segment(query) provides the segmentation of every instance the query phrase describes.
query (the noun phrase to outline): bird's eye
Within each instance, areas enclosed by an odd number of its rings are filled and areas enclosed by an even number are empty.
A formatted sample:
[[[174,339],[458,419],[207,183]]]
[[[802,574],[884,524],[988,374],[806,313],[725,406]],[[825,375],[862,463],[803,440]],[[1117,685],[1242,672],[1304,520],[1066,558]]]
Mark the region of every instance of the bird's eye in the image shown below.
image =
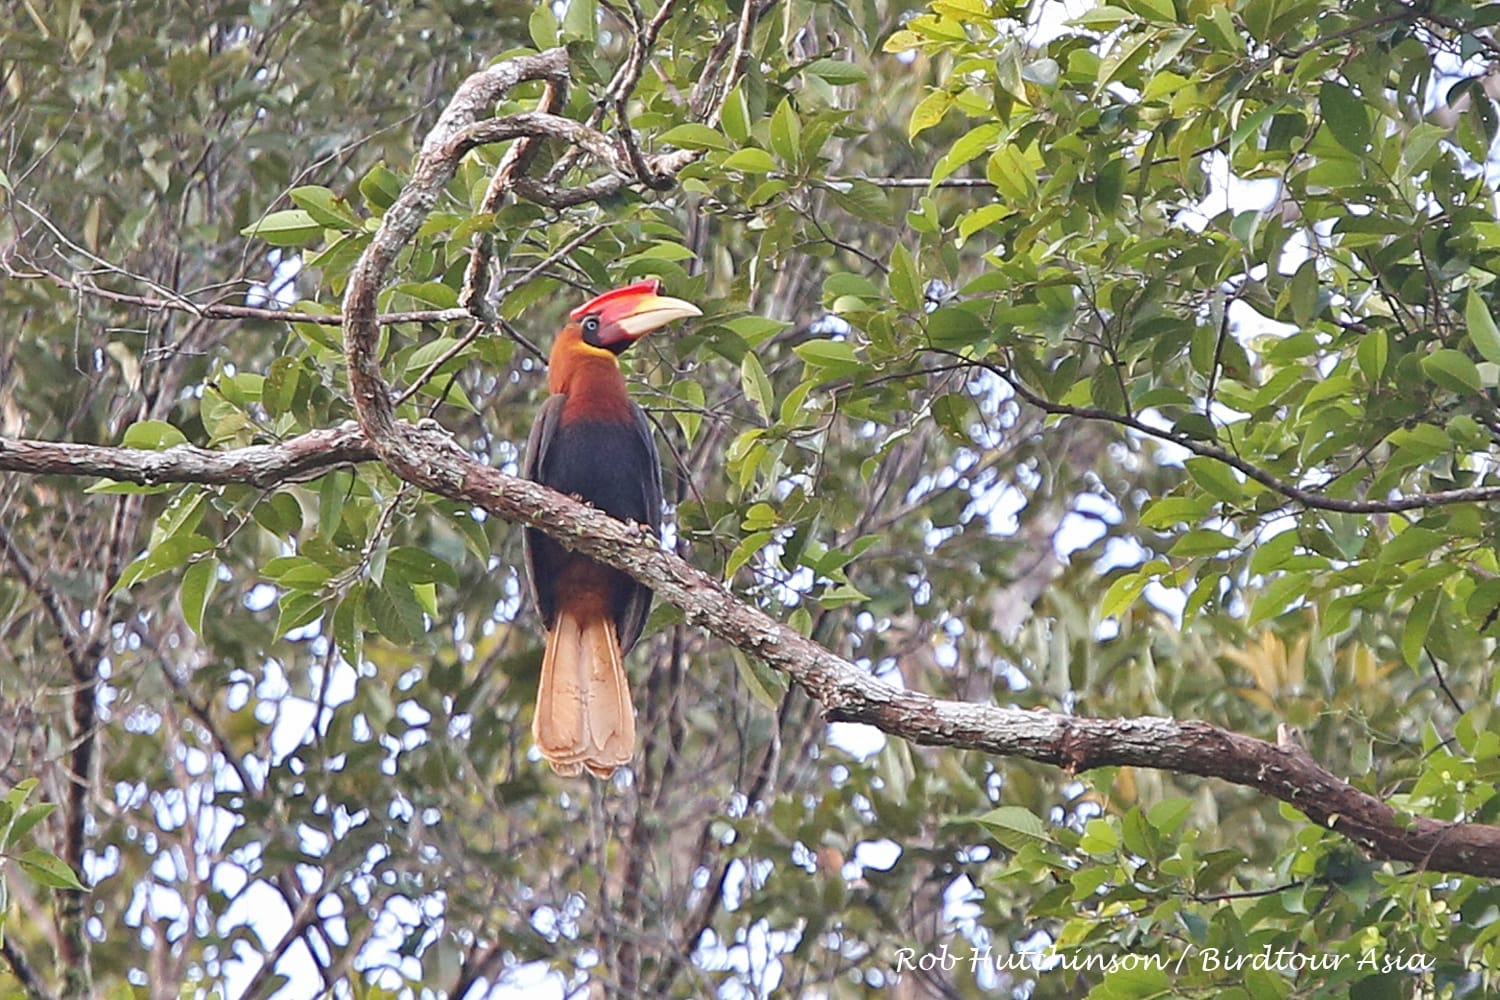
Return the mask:
[[[599,325],[599,318],[594,316],[589,316],[583,320],[583,329],[585,333],[590,334],[598,333]]]

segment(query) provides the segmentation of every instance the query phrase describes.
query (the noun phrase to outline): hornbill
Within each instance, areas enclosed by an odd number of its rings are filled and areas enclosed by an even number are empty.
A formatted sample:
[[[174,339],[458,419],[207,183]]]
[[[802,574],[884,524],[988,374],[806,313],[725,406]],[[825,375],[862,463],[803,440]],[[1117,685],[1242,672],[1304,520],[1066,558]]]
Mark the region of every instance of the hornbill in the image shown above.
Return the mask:
[[[617,359],[635,340],[669,322],[702,314],[692,303],[660,295],[660,281],[650,278],[604,293],[573,310],[553,346],[549,362],[550,395],[539,411],[528,441],[523,476],[581,499],[617,518],[660,529],[662,514],[661,467],[650,426],[642,409],[630,399]],[[527,574],[547,635],[533,726],[534,741],[557,773],[574,777],[584,769],[604,778],[631,759],[634,748],[634,714],[623,659],[643,630],[653,596],[650,589],[624,573],[569,550],[536,528],[524,531]]]

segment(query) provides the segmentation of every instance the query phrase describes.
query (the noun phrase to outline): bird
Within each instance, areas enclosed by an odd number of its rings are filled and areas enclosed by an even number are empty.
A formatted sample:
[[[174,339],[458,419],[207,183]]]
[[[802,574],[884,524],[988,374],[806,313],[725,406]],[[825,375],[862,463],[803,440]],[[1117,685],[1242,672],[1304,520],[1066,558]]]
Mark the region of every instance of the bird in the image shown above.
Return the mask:
[[[661,282],[653,277],[603,293],[572,310],[550,351],[548,374],[550,395],[541,407],[529,435],[523,467],[523,477],[582,500],[619,519],[636,522],[659,536],[662,519],[662,467],[645,411],[629,397],[617,357],[643,335],[674,321],[703,315],[695,304],[661,295]],[[651,607],[653,590],[621,571],[571,551],[536,528],[527,527],[523,535],[527,576],[547,635],[532,730],[540,754],[560,776],[578,776],[585,770],[603,779],[631,760],[635,742],[634,711],[623,659],[639,637]]]

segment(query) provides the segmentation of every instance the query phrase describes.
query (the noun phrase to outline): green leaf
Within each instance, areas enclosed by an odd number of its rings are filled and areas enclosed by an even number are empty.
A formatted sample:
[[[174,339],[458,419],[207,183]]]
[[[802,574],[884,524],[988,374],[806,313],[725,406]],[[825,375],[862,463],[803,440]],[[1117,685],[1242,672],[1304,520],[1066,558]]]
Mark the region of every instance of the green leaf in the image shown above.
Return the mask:
[[[565,42],[576,41],[591,43],[596,42],[598,35],[598,0],[568,0],[561,27],[561,40]]]
[[[1009,206],[999,203],[992,203],[967,212],[961,216],[957,227],[960,247],[966,243],[974,234],[999,221],[1013,214],[1013,210]]]
[[[215,547],[207,537],[195,534],[177,534],[154,546],[123,571],[112,592],[121,592],[138,582],[142,582],[162,573],[184,566],[195,556],[211,551]]]
[[[37,848],[25,851],[17,860],[22,870],[38,884],[49,888],[87,891],[87,887],[83,885],[72,868],[59,858],[47,851]]]
[[[155,420],[136,422],[127,428],[122,436],[121,443],[124,447],[157,451],[186,443],[187,439],[181,430],[165,421]]]
[[[217,558],[209,557],[192,563],[185,572],[179,594],[179,600],[184,620],[195,633],[201,636],[203,632],[203,618],[209,597],[217,580],[218,562]]]
[[[324,611],[325,599],[321,594],[298,590],[290,590],[283,593],[278,602],[278,620],[275,632],[277,636],[282,637],[320,618]]]
[[[847,341],[815,340],[796,346],[793,351],[809,365],[827,370],[836,377],[853,374],[866,368],[864,363],[856,357],[854,345]]]
[[[549,2],[535,4],[528,22],[528,30],[533,43],[537,49],[545,50],[557,46],[559,39],[559,22],[553,10],[553,5]]]
[[[344,200],[329,189],[319,186],[301,186],[294,188],[288,193],[293,202],[306,211],[316,222],[325,227],[339,229],[356,230],[362,227],[362,223]]]
[[[386,573],[395,579],[411,584],[443,583],[451,587],[459,587],[459,581],[455,570],[447,561],[440,559],[423,549],[406,546],[389,549],[386,559]]]
[[[702,423],[705,404],[705,395],[702,387],[697,381],[689,379],[680,379],[673,382],[670,390],[673,397],[684,405],[673,410],[673,415],[683,432],[684,438],[688,446],[692,444]]]
[[[857,217],[889,224],[892,218],[892,209],[889,195],[878,186],[868,181],[856,178],[829,185],[834,198],[844,210]]]
[[[308,211],[301,209],[272,212],[255,223],[240,230],[240,235],[256,237],[274,246],[302,246],[322,236],[324,228]]]
[[[773,113],[770,126],[770,144],[772,149],[786,164],[794,166],[798,161],[800,134],[800,123],[789,99],[783,99]]]
[[[1001,135],[1001,127],[996,123],[987,123],[976,127],[957,140],[934,168],[932,175],[934,184],[946,178],[958,169],[980,155],[990,151]]]
[[[1217,553],[1236,546],[1239,541],[1215,529],[1205,528],[1199,528],[1191,530],[1179,538],[1169,551],[1170,555],[1188,557]]]
[[[1002,806],[980,816],[974,820],[991,832],[1000,843],[1014,851],[1039,842],[1050,842],[1042,820],[1028,809],[1015,806]]]
[[[1319,301],[1320,279],[1316,258],[1310,257],[1298,267],[1289,286],[1290,302],[1293,319],[1299,326],[1305,326],[1315,317]]]
[[[685,123],[671,129],[657,137],[659,142],[687,149],[729,150],[731,146],[726,137],[713,129],[698,123]]]
[[[1468,356],[1457,350],[1444,347],[1421,359],[1422,371],[1434,382],[1451,391],[1463,394],[1481,392],[1482,382],[1477,366]]]
[[[1119,845],[1119,834],[1109,820],[1098,818],[1088,820],[1078,847],[1088,854],[1097,857],[1115,854]]]
[[[1149,20],[1168,23],[1176,23],[1177,17],[1172,0],[1123,0],[1126,6],[1136,13],[1145,17]]]
[[[865,299],[871,302],[878,302],[882,297],[879,287],[865,276],[844,272],[836,272],[825,278],[823,286],[823,297],[825,302],[845,296],[851,296]]]
[[[1153,576],[1142,568],[1125,573],[1114,580],[1108,588],[1100,604],[1100,615],[1105,618],[1118,618],[1139,598],[1145,587],[1152,582]]]
[[[1401,648],[1404,661],[1414,669],[1419,668],[1422,654],[1433,619],[1439,594],[1438,589],[1426,589],[1415,601],[1405,620],[1401,641]]]
[[[458,306],[458,290],[440,281],[426,281],[400,284],[393,287],[391,291],[409,296],[418,302],[440,309],[450,309]]]
[[[56,803],[44,802],[30,807],[21,812],[11,824],[4,838],[4,848],[8,850],[11,846],[22,841],[36,825],[53,813],[57,808]],[[19,806],[19,802],[14,805]]]
[[[752,126],[748,105],[744,90],[743,83],[736,85],[724,101],[721,122],[725,134],[737,144],[743,144],[749,140]]]
[[[768,709],[774,711],[779,710],[782,699],[788,688],[788,683],[784,675],[766,666],[758,660],[750,657],[737,648],[732,648],[731,652],[738,676],[755,699]]]
[[[769,423],[772,418],[774,399],[774,390],[759,360],[753,352],[747,352],[742,359],[741,370],[741,385],[746,396],[753,405],[762,422]]]
[[[1466,322],[1469,336],[1482,357],[1487,361],[1500,364],[1500,331],[1492,314],[1483,299],[1474,288],[1470,288],[1467,294],[1465,309]]]
[[[1335,81],[1330,81],[1323,84],[1319,92],[1319,112],[1338,143],[1353,153],[1364,155],[1370,142],[1371,126],[1367,105],[1347,87]]]
[[[1357,350],[1357,358],[1360,369],[1372,383],[1378,381],[1383,375],[1389,355],[1389,339],[1385,331],[1376,329],[1364,335]]]
[[[942,307],[929,314],[926,319],[927,332],[930,342],[937,347],[951,348],[972,346],[987,338],[992,332],[982,319],[967,308],[955,305]]]
[[[772,540],[774,533],[770,531],[760,531],[744,536],[726,561],[724,576],[726,580],[731,579],[735,573]]]
[[[1120,207],[1124,191],[1127,174],[1127,164],[1123,158],[1113,158],[1099,172],[1094,180],[1093,191],[1096,205],[1103,215],[1111,216],[1117,213]]]
[[[1434,530],[1418,526],[1410,526],[1397,534],[1380,549],[1379,559],[1382,564],[1395,565],[1425,557],[1451,540],[1450,536],[1447,532]]]
[[[904,310],[917,311],[922,303],[922,293],[914,259],[904,245],[897,242],[892,251],[888,284],[892,297]]]
[[[945,91],[936,91],[922,100],[913,111],[909,120],[908,131],[909,138],[914,139],[919,133],[936,125],[940,122],[954,102],[953,96]]]
[[[1305,597],[1310,574],[1306,572],[1293,572],[1275,577],[1257,596],[1252,605],[1246,624],[1250,627],[1281,614],[1294,602]]]
[[[867,71],[855,64],[829,58],[818,58],[802,67],[802,72],[819,77],[834,85],[846,85],[864,82],[868,77]]]
[[[1236,477],[1234,472],[1225,464],[1215,459],[1204,457],[1193,457],[1184,463],[1190,476],[1197,485],[1218,500],[1231,503],[1241,500],[1245,495],[1245,487]]]
[[[375,165],[362,177],[359,183],[360,192],[370,206],[380,212],[384,212],[399,197],[402,185],[400,179],[382,162]]]
[[[1212,498],[1168,496],[1152,500],[1142,512],[1140,519],[1142,526],[1154,529],[1168,528],[1180,523],[1194,524],[1207,515],[1212,506]]]
[[[748,147],[732,154],[720,164],[722,169],[738,171],[749,174],[766,174],[776,169],[776,163],[772,156],[764,150],[754,147]]]
[[[372,624],[384,636],[394,642],[405,645],[415,643],[424,633],[422,609],[415,595],[409,586],[387,583],[381,586],[369,588],[366,592],[365,602]]]
[[[1167,837],[1173,836],[1192,810],[1193,804],[1191,799],[1184,797],[1172,797],[1157,802],[1148,809],[1147,820]]]

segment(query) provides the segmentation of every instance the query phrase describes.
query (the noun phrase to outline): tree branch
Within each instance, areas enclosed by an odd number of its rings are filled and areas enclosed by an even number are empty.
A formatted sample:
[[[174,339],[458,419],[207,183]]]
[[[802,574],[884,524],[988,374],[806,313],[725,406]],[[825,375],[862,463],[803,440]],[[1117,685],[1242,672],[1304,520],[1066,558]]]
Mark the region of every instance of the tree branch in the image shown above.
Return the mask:
[[[54,1000],[54,994],[48,989],[35,969],[18,946],[13,935],[6,935],[0,942],[0,955],[10,967],[12,973],[20,983],[28,1000]]]
[[[1148,424],[1136,417],[1094,407],[1083,407],[1051,401],[1032,390],[1009,369],[985,360],[967,358],[948,350],[930,349],[935,353],[958,359],[975,367],[984,369],[1002,379],[1020,399],[1049,415],[1073,417],[1116,424],[1147,436],[1174,444],[1200,457],[1208,457],[1227,465],[1277,493],[1308,508],[1360,514],[1382,514],[1434,508],[1463,503],[1492,503],[1500,500],[1500,485],[1471,487],[1426,493],[1402,494],[1383,500],[1366,500],[1331,497],[1317,491],[1299,486],[1247,461],[1223,447]]]
[[[275,445],[253,445],[227,451],[216,451],[185,444],[158,451],[76,443],[0,438],[0,471],[42,475],[94,476],[146,485],[165,483],[195,483],[215,485],[244,484],[263,488],[315,478],[333,467],[375,459],[376,454],[355,422],[347,421],[334,428],[316,430]]]
[[[130,294],[67,278],[48,271],[19,271],[6,269],[7,276],[19,280],[45,280],[78,294],[153,310],[166,310],[187,313],[201,319],[242,320],[261,320],[274,322],[309,323],[326,326],[342,326],[342,315],[212,303],[204,305],[182,295],[163,298]],[[411,311],[379,314],[376,321],[382,326],[412,323],[428,323],[439,324],[465,321],[474,318],[467,308],[455,308]]]

